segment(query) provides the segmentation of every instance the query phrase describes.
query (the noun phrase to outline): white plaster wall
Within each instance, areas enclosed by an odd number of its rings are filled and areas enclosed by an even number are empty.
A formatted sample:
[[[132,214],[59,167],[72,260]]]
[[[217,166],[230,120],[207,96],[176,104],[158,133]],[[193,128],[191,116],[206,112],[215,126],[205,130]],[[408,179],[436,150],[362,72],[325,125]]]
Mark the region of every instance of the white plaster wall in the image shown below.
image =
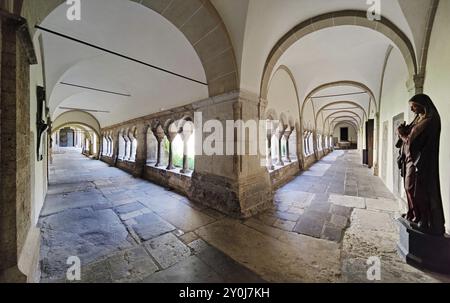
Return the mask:
[[[449,87],[450,81],[450,42],[448,32],[450,28],[450,1],[440,1],[434,25],[430,43],[426,78],[424,92],[431,97],[441,116],[442,124],[442,130],[440,144],[440,169],[441,187],[447,231],[450,232],[450,135],[449,131],[450,127],[450,120],[448,116],[450,112],[450,91]]]
[[[388,135],[387,146],[384,146],[382,140],[383,140],[382,133],[380,133],[379,143],[380,151],[380,161],[383,149],[387,149],[387,166],[380,162],[380,177],[381,175],[381,170],[386,169],[386,180],[383,180],[388,188],[393,192],[393,166],[396,160],[393,156],[393,134],[393,118],[399,114],[404,113],[405,117],[408,121],[409,111],[408,101],[412,95],[408,90],[406,84],[408,77],[408,71],[404,61],[399,51],[394,47],[388,61],[385,73],[383,90],[381,100],[380,125],[382,125],[387,120],[389,124],[388,129]]]
[[[314,130],[315,126],[315,122],[314,120],[315,114],[314,107],[312,102],[309,102],[305,105],[302,118],[302,122],[303,124],[305,129],[310,130]]]
[[[298,104],[297,93],[294,85],[288,73],[284,70],[280,69],[275,74],[271,81],[268,94],[268,109],[272,109],[275,110],[279,119],[282,112],[289,120],[293,118],[294,125],[299,122],[299,109]]]

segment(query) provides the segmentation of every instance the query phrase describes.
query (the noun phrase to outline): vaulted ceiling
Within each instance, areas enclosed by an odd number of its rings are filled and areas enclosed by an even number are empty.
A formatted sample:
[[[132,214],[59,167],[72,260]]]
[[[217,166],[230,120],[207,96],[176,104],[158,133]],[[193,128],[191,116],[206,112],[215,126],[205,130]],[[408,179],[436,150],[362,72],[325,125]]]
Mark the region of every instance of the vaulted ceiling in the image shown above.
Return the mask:
[[[174,76],[45,32],[37,32],[42,35],[45,69],[45,79],[53,118],[68,110],[75,109],[87,110],[95,116],[103,127],[141,116],[184,105],[208,97],[208,86]],[[183,34],[171,23],[159,14],[136,1],[122,0],[91,0],[82,2],[82,21],[68,21],[66,17],[67,5],[62,4],[41,22],[42,26],[136,59],[206,83],[205,71],[196,51]],[[300,104],[316,88],[329,82],[346,81],[355,81],[365,86],[377,96],[380,88],[380,80],[387,48],[394,42],[375,30],[347,25],[315,31],[295,43],[278,59],[277,66],[283,65],[290,69],[297,84]],[[230,36],[237,61],[241,88],[259,94],[265,64],[270,52],[281,37],[298,24],[317,15],[340,10],[367,10],[368,4],[364,0],[210,0],[221,16]],[[421,54],[428,9],[432,0],[381,0],[381,11],[383,18],[388,18],[411,41],[418,58]],[[338,85],[314,92],[309,101],[317,108],[337,103],[323,111],[323,119],[327,118],[333,109],[337,111],[347,108],[349,104],[335,102],[350,101],[362,106],[353,110],[355,116],[373,116],[376,100],[369,102],[370,96],[357,87]],[[343,112],[329,118],[345,117],[350,113]]]
[[[46,32],[42,32],[47,92],[50,99],[50,108],[54,119],[63,112],[72,109],[89,110],[99,121],[103,127],[145,115],[180,106],[208,97],[208,90],[206,86],[183,79],[90,47]],[[67,5],[63,4],[56,9],[42,22],[41,26],[130,57],[206,83],[205,72],[198,56],[191,44],[179,30],[162,16],[136,2],[120,0],[91,0],[82,2],[82,21],[69,21],[66,17]],[[98,91],[80,87],[96,88]]]

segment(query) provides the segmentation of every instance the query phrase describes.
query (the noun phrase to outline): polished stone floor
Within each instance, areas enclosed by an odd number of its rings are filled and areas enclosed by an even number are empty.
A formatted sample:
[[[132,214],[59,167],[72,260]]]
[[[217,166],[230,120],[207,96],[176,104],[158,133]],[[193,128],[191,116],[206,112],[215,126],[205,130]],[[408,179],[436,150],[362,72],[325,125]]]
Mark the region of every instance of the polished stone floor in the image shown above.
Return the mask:
[[[344,282],[367,282],[367,259],[377,256],[381,262],[381,282],[428,282],[449,281],[446,277],[426,274],[403,263],[396,253],[397,230],[395,220],[398,202],[389,192],[378,177],[371,176],[370,171],[362,166],[357,151],[336,151],[323,159],[277,192],[273,209],[248,220],[232,220],[214,210],[192,204],[188,199],[166,189],[143,180],[133,178],[120,170],[81,156],[77,150],[63,148],[60,153],[54,155],[54,162],[50,169],[50,187],[40,221],[42,235],[41,262],[42,282],[64,282],[69,266],[66,259],[74,255],[82,261],[81,282]]]

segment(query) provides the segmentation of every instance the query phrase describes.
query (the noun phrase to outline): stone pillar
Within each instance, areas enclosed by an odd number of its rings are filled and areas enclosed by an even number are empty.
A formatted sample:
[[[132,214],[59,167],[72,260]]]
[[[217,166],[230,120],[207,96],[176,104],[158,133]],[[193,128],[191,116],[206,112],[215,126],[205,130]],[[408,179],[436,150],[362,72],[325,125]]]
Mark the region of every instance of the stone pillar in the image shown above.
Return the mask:
[[[284,162],[282,158],[282,142],[283,134],[282,136],[281,134],[277,136],[278,140],[278,161],[276,165],[279,166],[284,166]]]
[[[177,133],[172,132],[169,130],[166,131],[166,136],[169,142],[169,153],[167,170],[174,170],[175,168],[173,164],[173,141],[175,138],[177,134]]]
[[[162,150],[161,145],[164,139],[164,132],[161,128],[160,126],[152,130],[156,139],[158,143],[157,148],[157,160],[155,166],[156,167],[160,167],[162,163],[161,162],[161,156]]]
[[[131,149],[130,146],[130,140],[128,136],[128,133],[124,133],[123,136],[125,143],[125,148],[123,161],[128,161],[130,158]]]
[[[141,177],[142,175],[147,162],[147,131],[148,127],[145,125],[138,125],[136,129],[136,133],[135,134],[137,142],[137,147],[136,151],[135,164],[134,176],[137,177]]]
[[[113,144],[113,151],[112,155],[114,166],[118,165],[117,164],[118,159],[119,155],[119,136],[121,135],[120,131],[116,131],[115,133],[113,130],[112,136],[113,136],[112,140]]]
[[[283,160],[282,153],[282,141],[285,131],[287,127],[283,125],[282,127],[284,128],[280,129],[277,135],[278,141],[278,160],[277,165],[280,166],[284,166],[285,164]]]
[[[181,171],[182,174],[186,174],[190,173],[188,158],[188,142],[192,134],[192,132],[187,131],[183,128],[182,136],[183,142],[183,167]]]
[[[270,131],[267,135],[268,154],[267,156],[268,158],[268,169],[272,171],[275,169],[274,164],[273,166],[272,151],[272,135]]]
[[[223,127],[223,140],[217,139],[216,145],[223,145],[223,150],[229,152],[208,156],[204,155],[197,148],[195,162],[195,168],[192,178],[192,184],[189,194],[191,201],[208,206],[231,216],[241,218],[249,217],[272,206],[273,202],[273,194],[271,180],[265,164],[265,159],[262,153],[255,155],[238,155],[232,152],[237,150],[238,137],[230,138],[232,132],[227,136],[226,125],[227,120],[231,122],[239,120],[246,122],[254,120],[258,123],[260,118],[260,101],[258,95],[242,91],[236,91],[207,99],[193,104],[194,110],[197,112],[195,118],[196,129],[195,134],[198,148],[208,135],[202,132],[203,123],[209,120],[219,121]],[[262,133],[257,138],[246,136],[240,141],[247,146],[255,139],[257,145],[259,140],[265,140],[266,134]],[[199,112],[203,121],[199,121]],[[262,147],[265,148],[265,142],[262,142]]]
[[[291,128],[289,131],[285,131],[284,136],[284,137],[286,141],[286,162],[288,163],[292,163],[292,159],[291,161],[290,157],[289,140],[291,135],[293,131]]]

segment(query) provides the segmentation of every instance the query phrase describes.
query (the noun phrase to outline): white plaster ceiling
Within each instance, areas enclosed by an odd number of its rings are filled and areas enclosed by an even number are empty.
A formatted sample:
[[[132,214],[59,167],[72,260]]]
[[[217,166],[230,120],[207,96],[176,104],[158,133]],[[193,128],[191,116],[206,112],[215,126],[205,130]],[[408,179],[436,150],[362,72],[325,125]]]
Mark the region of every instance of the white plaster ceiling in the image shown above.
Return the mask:
[[[259,93],[264,64],[271,50],[279,39],[296,25],[314,16],[330,12],[349,9],[366,11],[369,6],[365,0],[242,0],[211,0],[222,17],[232,39],[240,69],[241,87],[252,92]],[[425,35],[425,27],[429,4],[431,0],[381,0],[381,15],[395,24],[411,41],[420,58],[421,50]]]
[[[321,108],[330,104],[337,102],[347,101],[356,103],[363,107],[366,113],[370,112],[369,111],[370,106],[374,107],[374,103],[370,104],[370,97],[367,93],[363,93],[364,91],[363,89],[351,86],[342,85],[340,86],[330,87],[319,91],[312,95],[312,101],[317,112]],[[345,94],[350,94],[352,95],[341,96],[337,96]],[[325,97],[327,96],[334,96],[332,97]],[[348,108],[350,105],[347,105]]]
[[[208,97],[208,91],[206,86],[173,76],[127,60],[53,35],[42,31],[47,92],[53,119],[63,112],[59,107],[71,107],[105,111],[110,113],[93,113],[103,127],[145,115],[180,106]],[[67,5],[63,4],[56,9],[42,22],[42,26],[113,51],[206,83],[206,76],[200,60],[189,42],[179,30],[163,17],[138,3],[126,0],[90,0],[82,2],[81,21],[69,21],[66,17]],[[130,95],[132,97],[125,97],[61,85],[62,81]]]
[[[307,95],[307,94],[322,84],[333,82],[346,80],[359,82],[367,86],[374,92],[379,90],[382,69],[385,56],[386,50],[391,41],[380,33],[360,27],[354,26],[339,26],[318,31],[308,35],[291,46],[283,55],[278,62],[279,65],[285,65],[290,68],[295,78],[297,83],[301,88],[299,95],[301,102]]]
[[[365,28],[354,26],[339,26],[318,31],[308,35],[291,46],[278,61],[277,65],[285,65],[290,69],[299,87],[299,98],[301,103],[315,89],[324,84],[340,81],[351,81],[358,82],[366,86],[377,96],[380,88],[382,70],[387,48],[391,44],[390,40],[380,33]],[[322,98],[313,98],[319,96],[340,95],[360,92],[364,92],[364,89],[346,85],[340,85],[321,90],[315,93],[312,100],[316,112],[328,104],[340,101],[349,101],[361,105],[369,116],[373,117],[376,109],[375,104],[376,100],[370,104],[370,94],[363,94]],[[348,107],[352,105],[344,104],[331,107],[328,109]]]

